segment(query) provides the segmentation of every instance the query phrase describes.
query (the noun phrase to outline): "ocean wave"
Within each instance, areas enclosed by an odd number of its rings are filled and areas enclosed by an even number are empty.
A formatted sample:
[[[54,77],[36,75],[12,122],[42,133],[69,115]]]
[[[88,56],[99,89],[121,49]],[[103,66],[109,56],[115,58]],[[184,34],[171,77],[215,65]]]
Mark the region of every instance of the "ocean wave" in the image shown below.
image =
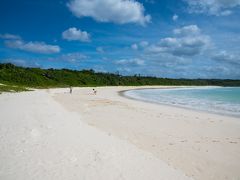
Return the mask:
[[[125,92],[125,95],[132,98],[144,101],[175,106],[185,108],[204,111],[225,115],[235,116],[240,117],[240,88],[234,88],[212,87],[199,87],[195,88],[185,88],[163,89],[151,89],[133,90]]]

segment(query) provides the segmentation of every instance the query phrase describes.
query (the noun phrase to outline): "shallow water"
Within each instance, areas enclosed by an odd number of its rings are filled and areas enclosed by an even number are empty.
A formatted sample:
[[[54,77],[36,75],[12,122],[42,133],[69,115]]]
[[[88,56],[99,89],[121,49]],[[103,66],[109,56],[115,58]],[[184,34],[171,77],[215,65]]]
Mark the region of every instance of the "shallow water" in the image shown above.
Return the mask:
[[[235,116],[240,117],[240,87],[203,87],[201,88],[186,88],[164,89],[149,89],[133,90],[125,92],[125,95],[133,98],[145,101],[176,106],[180,107],[187,108],[215,113],[225,115]]]

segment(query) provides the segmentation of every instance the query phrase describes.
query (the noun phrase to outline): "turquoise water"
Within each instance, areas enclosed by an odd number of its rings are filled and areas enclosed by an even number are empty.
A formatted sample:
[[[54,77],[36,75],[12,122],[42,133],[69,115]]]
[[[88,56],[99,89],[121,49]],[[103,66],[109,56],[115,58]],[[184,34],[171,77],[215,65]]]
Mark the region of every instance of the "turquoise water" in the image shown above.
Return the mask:
[[[236,87],[205,87],[201,88],[187,88],[165,89],[151,89],[133,90],[125,92],[125,95],[133,98],[145,101],[176,106],[180,107],[206,111],[220,114],[240,117],[240,88]]]

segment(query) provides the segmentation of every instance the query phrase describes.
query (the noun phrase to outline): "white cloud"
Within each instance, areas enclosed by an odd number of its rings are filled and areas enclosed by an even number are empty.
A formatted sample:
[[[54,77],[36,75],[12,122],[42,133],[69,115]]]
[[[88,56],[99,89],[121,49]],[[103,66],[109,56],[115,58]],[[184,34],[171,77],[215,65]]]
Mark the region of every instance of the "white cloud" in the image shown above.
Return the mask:
[[[56,53],[60,52],[60,47],[56,45],[49,45],[43,42],[35,42],[29,41],[31,42],[25,42],[20,36],[6,33],[7,34],[0,34],[0,38],[5,40],[5,45],[10,48],[17,49],[25,51],[37,53],[48,54]]]
[[[81,31],[81,30],[74,27],[68,29],[62,33],[62,38],[70,41],[75,41],[88,42],[90,41],[90,37],[89,33],[88,33],[85,31]]]
[[[132,66],[137,66],[135,65],[140,66],[141,66],[145,64],[145,63],[142,59],[134,58],[132,59],[122,59],[115,62],[117,65]]]
[[[141,24],[139,25],[144,25],[149,22],[150,22],[151,18],[151,16],[149,15],[145,15],[145,10],[143,5],[135,0],[71,0],[67,5],[71,12],[76,16],[80,18],[83,17],[90,17],[94,19],[99,22],[111,22],[119,24],[134,23]]]
[[[96,51],[100,53],[104,53],[105,52],[103,48],[104,47],[98,47],[97,46]]]
[[[232,11],[230,10],[224,10],[226,11],[222,11],[220,15],[223,16],[227,16],[232,14]]]
[[[212,58],[217,61],[222,62],[233,64],[238,65],[240,65],[240,54],[236,55],[237,54],[232,54],[226,51],[222,51],[219,53],[215,54]]]
[[[147,47],[149,44],[147,41],[140,41],[142,42],[132,44],[131,47],[133,50],[136,50]]]
[[[175,29],[173,30],[174,34],[179,35],[185,35],[183,36],[188,35],[193,35],[200,34],[201,30],[199,29],[197,25],[188,25],[190,26],[185,26],[181,28]]]
[[[209,37],[205,35],[200,33],[201,32],[199,28],[195,25],[190,25],[192,26],[186,26],[182,28],[174,30],[174,34],[179,35],[178,37],[169,37],[161,39],[159,43],[155,44],[152,45],[146,48],[147,52],[152,53],[166,53],[170,54],[174,56],[194,56],[199,54],[204,50],[210,47],[211,45],[211,41]]]
[[[150,44],[146,41],[142,41],[139,43],[139,47],[140,46],[143,48],[149,45]]]
[[[85,60],[89,57],[81,53],[77,52],[74,53],[70,53],[64,54],[56,58],[50,60],[55,60],[60,61],[58,60],[62,61],[66,61],[72,63],[73,63]]]
[[[179,15],[174,14],[172,18],[173,21],[177,21],[179,17],[177,16]]]
[[[0,34],[0,39],[10,39],[8,40],[15,39],[21,39],[21,37],[17,35],[10,34],[6,33],[7,34]]]
[[[8,58],[9,59],[4,59],[0,60],[2,63],[11,63],[17,66],[28,67],[40,67],[40,63],[39,65],[38,63],[31,60],[20,59]]]
[[[25,51],[37,53],[48,54],[56,53],[60,52],[60,47],[56,45],[50,45],[46,44],[43,42],[31,42],[33,41],[28,42],[24,42],[24,41],[20,39],[21,40],[16,39],[18,40],[9,40],[5,41],[5,45],[10,48],[17,49]]]
[[[205,14],[205,13],[209,15],[224,16],[230,15],[233,12],[229,9],[231,9],[235,7],[240,6],[240,0],[183,0],[188,3],[189,7],[189,12],[192,13],[200,13]]]
[[[132,44],[131,47],[133,50],[138,50],[138,45],[136,44]]]

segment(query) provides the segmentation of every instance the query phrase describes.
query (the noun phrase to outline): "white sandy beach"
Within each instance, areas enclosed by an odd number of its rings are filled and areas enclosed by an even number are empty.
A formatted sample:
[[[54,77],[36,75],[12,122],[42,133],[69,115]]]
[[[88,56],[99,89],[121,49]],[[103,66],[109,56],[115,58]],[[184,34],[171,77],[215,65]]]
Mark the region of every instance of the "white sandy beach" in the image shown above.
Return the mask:
[[[119,95],[119,91],[136,88],[134,87],[100,87],[97,95],[90,95],[92,88],[73,88],[73,94],[69,94],[67,89],[38,90],[33,92],[27,92],[12,94],[0,94],[0,179],[7,180],[20,180],[41,179],[58,180],[62,179],[101,180],[116,180],[120,179],[137,180],[174,180],[184,179],[209,180],[213,179],[220,180],[225,179],[234,180],[240,179],[240,120],[236,118],[166,106],[147,103],[126,98]]]

